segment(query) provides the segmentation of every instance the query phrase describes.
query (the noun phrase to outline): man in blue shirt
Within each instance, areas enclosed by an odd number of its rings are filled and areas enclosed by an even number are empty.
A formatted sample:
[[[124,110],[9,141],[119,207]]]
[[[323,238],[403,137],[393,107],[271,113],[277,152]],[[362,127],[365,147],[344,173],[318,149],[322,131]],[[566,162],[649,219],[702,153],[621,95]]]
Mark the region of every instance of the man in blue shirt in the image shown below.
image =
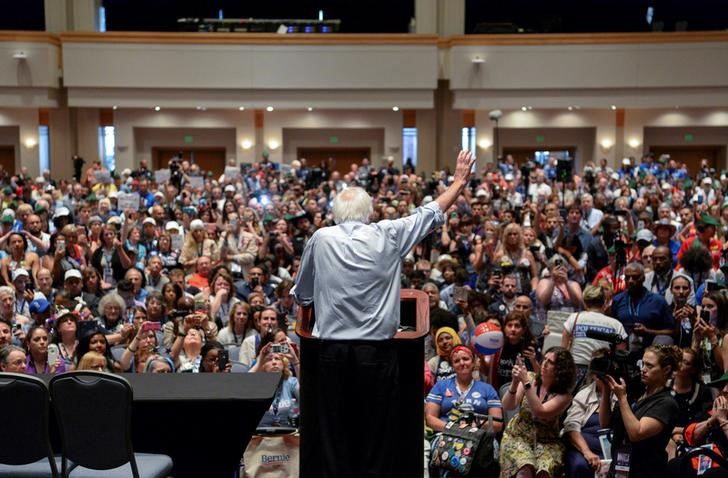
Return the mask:
[[[642,354],[645,348],[654,344],[673,344],[672,334],[674,330],[674,321],[671,310],[663,296],[648,291],[644,286],[645,272],[642,263],[633,262],[627,265],[624,271],[626,290],[614,297],[612,308],[612,316],[618,319],[630,334],[630,352]]]

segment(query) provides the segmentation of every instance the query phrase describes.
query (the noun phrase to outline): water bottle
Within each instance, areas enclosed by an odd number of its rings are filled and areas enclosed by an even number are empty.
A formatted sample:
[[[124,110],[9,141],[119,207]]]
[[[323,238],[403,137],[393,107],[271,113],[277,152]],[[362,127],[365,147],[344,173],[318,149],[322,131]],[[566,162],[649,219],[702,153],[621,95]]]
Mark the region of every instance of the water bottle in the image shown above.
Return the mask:
[[[299,428],[299,407],[296,399],[294,398],[291,402],[291,407],[289,412],[288,421],[290,426],[295,428]]]

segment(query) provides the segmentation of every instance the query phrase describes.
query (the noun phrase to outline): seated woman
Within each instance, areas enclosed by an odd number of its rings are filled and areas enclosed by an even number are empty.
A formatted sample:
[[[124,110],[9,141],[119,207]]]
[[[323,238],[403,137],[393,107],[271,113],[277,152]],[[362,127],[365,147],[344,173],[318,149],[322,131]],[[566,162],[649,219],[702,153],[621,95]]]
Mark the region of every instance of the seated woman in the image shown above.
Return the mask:
[[[231,370],[232,364],[229,359],[225,363],[221,369],[220,354],[225,352],[225,348],[217,341],[207,341],[201,350],[202,361],[199,372],[204,373],[229,373]]]
[[[573,388],[575,380],[575,364],[569,351],[561,347],[552,347],[544,354],[540,375],[528,371],[522,359],[517,359],[512,371],[513,381],[502,401],[504,410],[513,410],[520,405],[518,414],[508,423],[501,442],[500,461],[502,478],[510,478],[516,476],[520,478],[548,478],[556,476],[561,467],[565,450],[559,435],[560,429],[559,418],[570,405],[572,397],[570,392]]]
[[[223,346],[232,345],[240,346],[245,338],[256,334],[251,315],[251,308],[246,302],[236,302],[232,307],[230,311],[229,319],[226,326],[219,331],[218,336],[218,340]]]
[[[174,365],[172,361],[169,357],[165,357],[160,355],[153,355],[147,359],[144,369],[144,373],[174,373],[175,371]]]
[[[503,418],[502,409],[500,399],[496,391],[491,385],[473,378],[473,372],[475,368],[475,355],[472,349],[466,346],[460,345],[454,347],[450,355],[450,360],[454,368],[455,376],[442,380],[435,384],[426,399],[425,414],[426,424],[436,432],[441,432],[448,421],[448,416],[455,407],[463,403],[471,405],[474,411],[479,414],[491,416],[495,418]],[[503,426],[502,421],[496,421],[494,425],[495,432],[500,432]]]
[[[262,356],[262,352],[269,343],[272,344],[271,353],[278,353],[288,362],[291,373],[296,377],[300,376],[300,360],[296,344],[293,343],[286,333],[285,329],[278,327],[274,327],[263,335],[258,346],[256,358],[252,366],[249,371],[253,371],[257,370],[256,365],[261,363]]]
[[[684,437],[686,445],[690,447],[697,447],[712,443],[713,450],[718,452],[724,457],[728,457],[728,372],[721,377],[709,384],[719,389],[719,394],[713,402],[710,417],[701,421],[697,421],[690,424],[684,429]],[[683,462],[685,458],[681,456],[670,461],[667,466],[667,478],[691,478],[696,476],[695,461],[690,465],[684,466]],[[701,478],[728,478],[728,469],[719,467],[716,463],[710,463]]]
[[[600,465],[600,460],[605,458],[602,453],[599,437],[600,424],[599,419],[599,409],[602,404],[601,397],[605,394],[610,395],[609,388],[604,379],[595,374],[591,374],[591,382],[578,392],[567,412],[563,427],[563,435],[566,440],[567,448],[564,463],[566,476],[570,478],[593,478]],[[608,353],[608,349],[596,349],[592,355],[592,359],[604,357]],[[612,397],[611,406],[616,402]]]
[[[147,360],[156,354],[156,349],[158,345],[156,331],[144,328],[143,323],[137,326],[137,333],[122,353],[119,363],[123,371],[127,372],[142,373],[145,369]]]
[[[427,361],[427,367],[429,371],[429,375],[434,379],[431,383],[436,383],[440,381],[450,379],[454,377],[455,373],[450,362],[450,354],[455,346],[460,345],[460,340],[458,334],[451,327],[440,327],[435,334],[435,342],[437,355]]]
[[[133,329],[132,325],[125,322],[122,318],[126,316],[126,305],[123,298],[118,293],[108,293],[101,298],[98,305],[99,316],[96,321],[100,328],[107,336],[107,340],[109,344],[114,345],[121,343],[129,336]]]
[[[175,363],[176,368],[179,373],[189,372],[198,373],[200,369],[200,365],[202,358],[201,352],[205,341],[204,334],[200,328],[192,327],[187,329],[184,334],[178,334],[173,346],[170,354]]]
[[[25,340],[25,346],[27,353],[26,367],[25,372],[31,374],[53,374],[66,372],[65,365],[59,354],[54,363],[48,363],[48,333],[44,327],[38,326],[34,326],[29,331]]]
[[[98,352],[90,351],[84,354],[81,358],[78,363],[77,370],[87,370],[98,371],[102,372],[106,371],[106,357]]]
[[[121,372],[121,367],[117,361],[115,361],[111,353],[109,344],[105,335],[101,330],[93,329],[81,336],[76,351],[76,359],[78,360],[82,357],[89,351],[93,351],[103,355],[106,359],[106,364],[105,371],[110,372]]]
[[[261,349],[260,356],[260,360],[248,371],[252,373],[257,372],[282,373],[283,378],[277,389],[272,403],[270,407],[265,413],[257,427],[274,427],[287,426],[290,424],[288,420],[297,407],[296,401],[300,400],[298,379],[291,374],[288,360],[281,354],[270,352],[274,343],[268,343]]]
[[[52,342],[58,345],[61,358],[64,362],[66,370],[72,370],[76,362],[77,334],[77,316],[74,312],[66,311],[57,313],[57,317],[53,325],[53,334]]]
[[[617,405],[610,415],[609,394],[602,395],[600,423],[604,428],[611,427],[613,431],[612,448],[612,473],[618,461],[628,467],[630,478],[656,478],[664,476],[667,463],[666,447],[669,441],[676,422],[679,411],[678,405],[667,387],[668,381],[678,369],[681,358],[680,350],[675,346],[658,346],[646,347],[642,361],[641,383],[645,386],[645,392],[633,404],[627,396],[627,386],[622,378],[618,383],[611,376],[607,376],[607,381],[617,400]]]

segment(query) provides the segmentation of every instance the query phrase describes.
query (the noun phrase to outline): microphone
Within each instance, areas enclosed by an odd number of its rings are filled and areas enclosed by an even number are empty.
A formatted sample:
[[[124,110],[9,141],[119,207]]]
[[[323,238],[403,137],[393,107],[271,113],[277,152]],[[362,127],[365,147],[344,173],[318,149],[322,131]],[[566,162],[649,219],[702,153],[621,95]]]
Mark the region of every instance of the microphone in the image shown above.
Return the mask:
[[[603,341],[613,344],[617,344],[622,342],[626,342],[626,339],[623,339],[620,335],[615,333],[605,332],[597,330],[588,329],[585,334],[587,338]]]

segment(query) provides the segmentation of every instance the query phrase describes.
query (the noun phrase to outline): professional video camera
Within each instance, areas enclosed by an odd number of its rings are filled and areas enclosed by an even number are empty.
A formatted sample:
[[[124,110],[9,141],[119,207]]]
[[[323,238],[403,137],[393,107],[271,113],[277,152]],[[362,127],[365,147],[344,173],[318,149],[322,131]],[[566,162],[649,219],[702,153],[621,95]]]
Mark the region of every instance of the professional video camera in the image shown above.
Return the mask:
[[[589,371],[594,374],[601,377],[608,375],[618,382],[623,379],[627,387],[627,391],[628,397],[636,397],[641,392],[642,386],[640,378],[641,371],[627,351],[619,350],[616,349],[616,345],[626,341],[619,335],[614,333],[610,333],[593,330],[587,330],[586,335],[589,338],[610,343],[609,351],[606,355],[592,359],[589,365]]]

